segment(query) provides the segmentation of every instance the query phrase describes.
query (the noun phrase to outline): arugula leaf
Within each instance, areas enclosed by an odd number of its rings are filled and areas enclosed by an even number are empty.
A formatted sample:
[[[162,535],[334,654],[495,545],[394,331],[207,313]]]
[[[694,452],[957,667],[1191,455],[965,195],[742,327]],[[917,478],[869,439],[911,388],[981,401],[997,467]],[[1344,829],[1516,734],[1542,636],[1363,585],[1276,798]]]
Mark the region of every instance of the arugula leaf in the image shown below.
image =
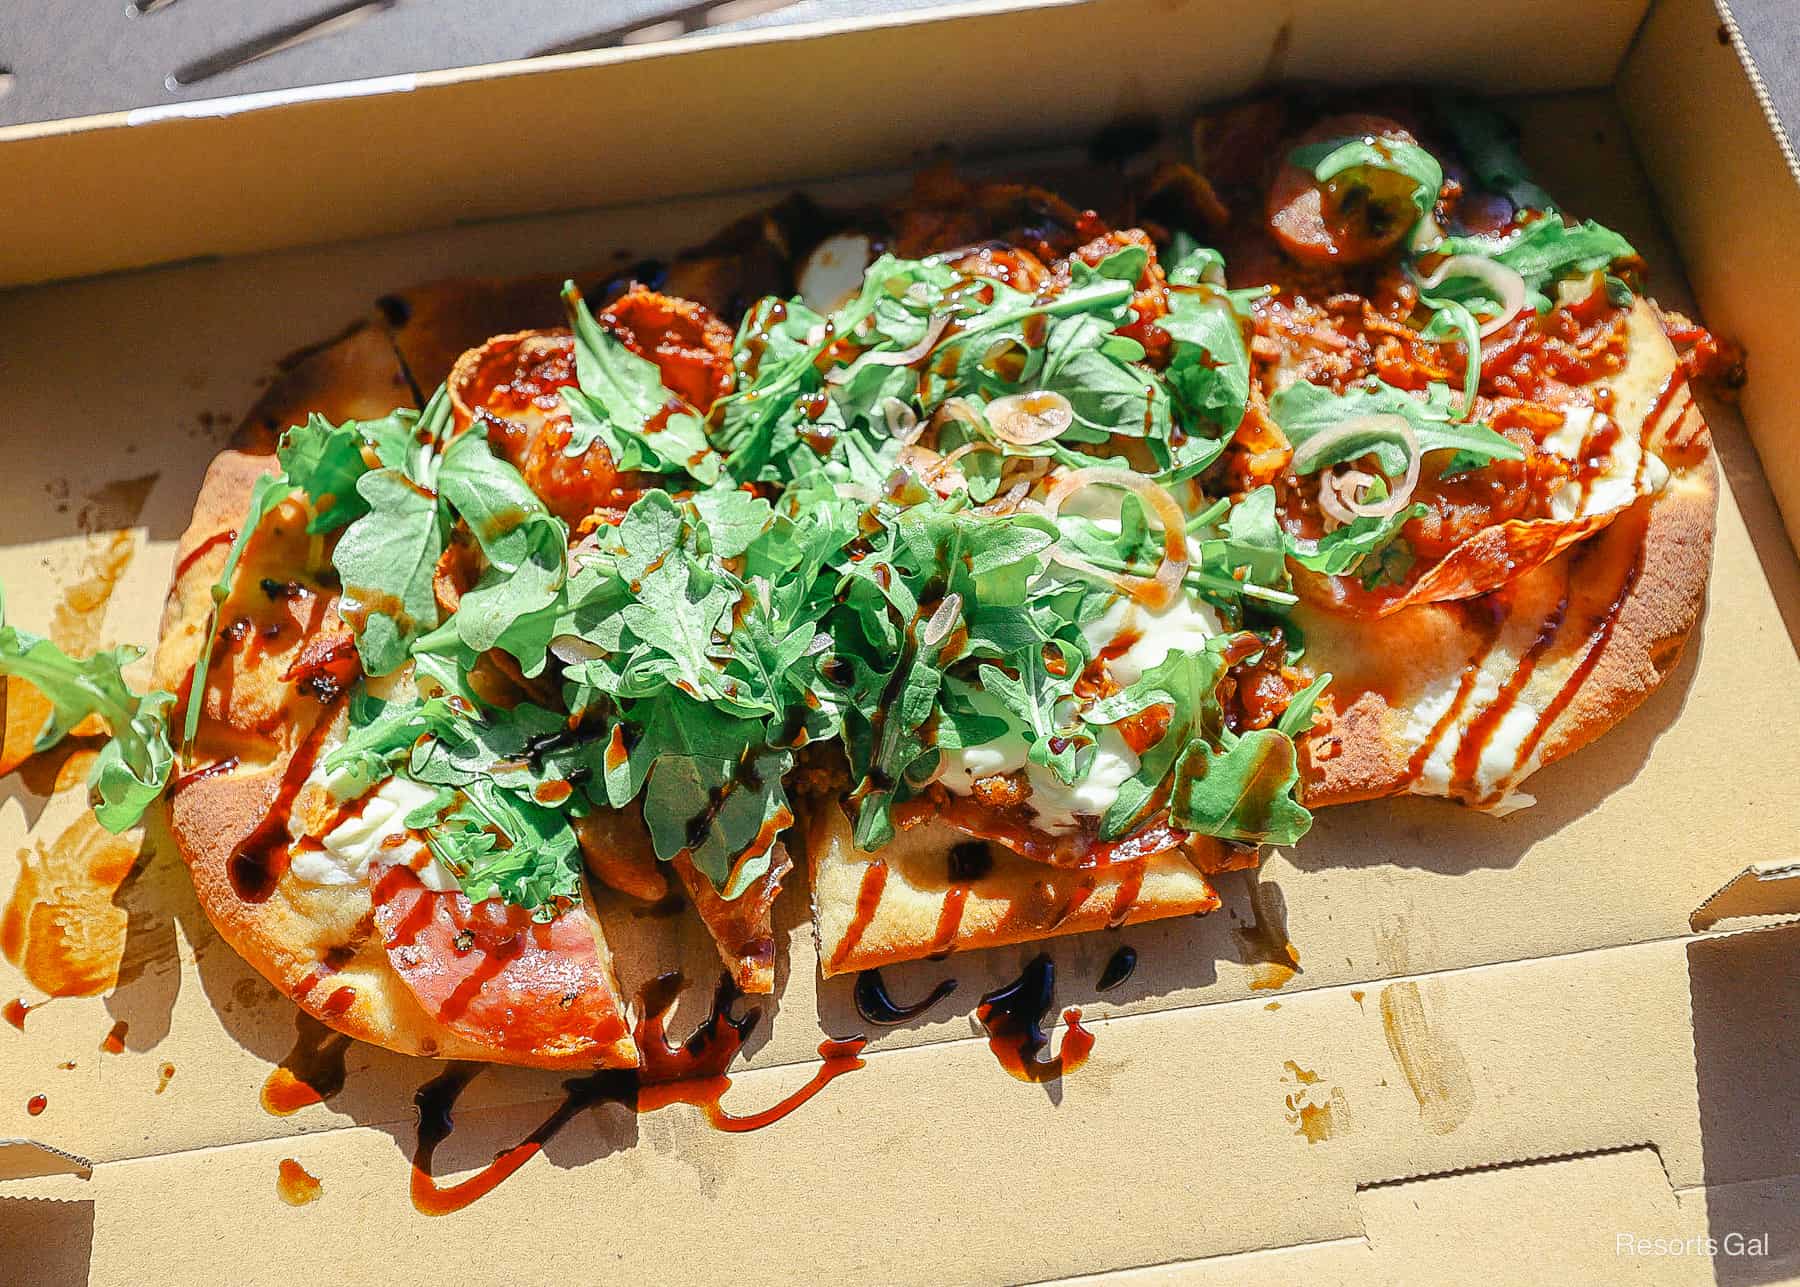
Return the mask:
[[[464,725],[465,719],[445,697],[384,701],[373,696],[359,683],[349,704],[346,740],[323,758],[321,768],[328,774],[328,787],[337,798],[352,798],[372,788],[393,772],[394,763],[407,757],[422,737],[447,735]]]
[[[1155,322],[1174,339],[1174,349],[1165,377],[1183,409],[1217,427],[1226,438],[1236,429],[1246,412],[1250,385],[1250,364],[1240,316],[1228,298],[1209,287],[1170,290],[1168,314]],[[1163,481],[1174,482],[1199,471],[1185,466]]]
[[[666,859],[684,851],[727,900],[737,897],[768,870],[772,839],[795,819],[782,782],[794,762],[791,752],[766,748],[738,763],[674,755],[657,760],[646,785],[645,810],[657,856]]]
[[[1189,743],[1177,765],[1170,807],[1171,821],[1178,827],[1232,841],[1248,843],[1293,844],[1310,829],[1311,815],[1294,797],[1299,775],[1295,744],[1288,735],[1272,727],[1226,738],[1219,749],[1202,740]]]
[[[1065,784],[1074,785],[1083,777],[1095,742],[1077,713],[1074,692],[1085,657],[1066,640],[1054,640],[1050,646],[1061,662],[1061,675],[1052,675],[1043,648],[1027,648],[1007,658],[1017,676],[988,663],[977,669],[982,690],[995,699],[1025,730],[1028,760],[1052,770]]]
[[[1417,502],[1387,517],[1361,516],[1310,543],[1289,536],[1289,555],[1301,566],[1326,575],[1354,574],[1371,556],[1379,555],[1395,541],[1405,524],[1428,513],[1428,507]]]
[[[412,641],[438,624],[438,611],[432,587],[433,570],[443,551],[449,523],[435,496],[392,467],[363,474],[356,491],[369,510],[343,531],[332,557],[343,584],[342,613],[352,625],[365,671],[373,677],[390,673],[406,662]]]
[[[1318,182],[1326,183],[1360,169],[1376,169],[1398,174],[1413,182],[1412,202],[1417,212],[1415,221],[1427,219],[1433,212],[1444,182],[1442,166],[1432,154],[1416,144],[1394,139],[1347,138],[1302,145],[1289,154],[1289,163],[1311,171]]]
[[[1420,295],[1420,303],[1434,311],[1430,322],[1421,333],[1422,338],[1435,341],[1456,337],[1462,342],[1465,352],[1462,412],[1458,418],[1468,420],[1474,416],[1481,375],[1481,344],[1480,325],[1465,305],[1453,299]]]
[[[531,910],[536,921],[553,920],[564,903],[581,899],[581,865],[576,837],[562,813],[502,791],[489,780],[477,778],[460,790],[451,809],[424,833],[428,848],[458,879],[464,893],[473,903],[496,897]]]
[[[112,734],[89,771],[88,785],[98,799],[94,816],[110,832],[119,833],[136,824],[167,783],[175,758],[168,739],[166,714],[176,697],[160,689],[139,695],[126,684],[121,669],[143,655],[141,649],[127,646],[102,651],[84,659],[73,659],[49,640],[4,623],[4,598],[0,595],[0,676],[15,676],[31,685],[51,703],[51,711],[33,746],[34,753],[46,752],[89,716],[99,716]]]
[[[438,475],[440,494],[467,523],[489,565],[477,585],[461,597],[454,619],[464,643],[478,653],[493,647],[518,619],[552,604],[566,576],[567,530],[562,522],[551,514],[513,466],[494,456],[482,433],[472,428],[449,442]]]
[[[1447,256],[1473,255],[1491,259],[1517,272],[1525,281],[1529,303],[1541,314],[1552,306],[1547,293],[1550,286],[1564,278],[1605,270],[1622,260],[1634,259],[1638,253],[1626,239],[1592,220],[1566,225],[1560,215],[1549,213],[1502,237],[1450,236],[1432,249]],[[1449,278],[1433,291],[1438,297],[1467,301],[1492,299],[1491,289],[1482,280],[1466,276]]]
[[[600,440],[621,470],[641,470],[689,477],[706,486],[720,478],[721,461],[708,442],[700,416],[665,387],[657,364],[638,355],[595,320],[572,282],[565,282],[562,294],[575,340],[578,387],[561,389],[561,395],[574,423],[565,455],[579,456]]]
[[[1388,476],[1397,477],[1406,470],[1406,447],[1397,433],[1379,426],[1339,439],[1322,450],[1309,452],[1305,445],[1314,437],[1345,422],[1367,416],[1398,414],[1411,426],[1422,454],[1449,449],[1457,452],[1447,472],[1456,472],[1490,460],[1522,460],[1524,450],[1483,423],[1455,423],[1448,389],[1439,383],[1430,386],[1424,399],[1373,379],[1340,395],[1322,386],[1298,381],[1270,397],[1269,412],[1294,448],[1294,472],[1304,475],[1373,453]]]
[[[1313,724],[1318,699],[1334,677],[1329,672],[1319,676],[1305,687],[1292,695],[1282,714],[1274,726],[1277,731],[1291,738],[1297,739],[1309,731]]]
[[[238,566],[251,539],[271,511],[295,493],[295,487],[282,473],[259,475],[253,485],[246,513],[233,539],[219,577],[210,590],[212,604],[204,630],[203,641],[191,682],[182,738],[183,749],[190,747],[197,732],[211,657],[217,635],[220,610],[229,596]]]
[[[1436,113],[1449,129],[1457,149],[1483,188],[1505,195],[1517,209],[1551,210],[1557,205],[1553,198],[1533,181],[1518,151],[1519,134],[1516,125],[1495,109],[1479,101],[1445,93],[1435,98]]]

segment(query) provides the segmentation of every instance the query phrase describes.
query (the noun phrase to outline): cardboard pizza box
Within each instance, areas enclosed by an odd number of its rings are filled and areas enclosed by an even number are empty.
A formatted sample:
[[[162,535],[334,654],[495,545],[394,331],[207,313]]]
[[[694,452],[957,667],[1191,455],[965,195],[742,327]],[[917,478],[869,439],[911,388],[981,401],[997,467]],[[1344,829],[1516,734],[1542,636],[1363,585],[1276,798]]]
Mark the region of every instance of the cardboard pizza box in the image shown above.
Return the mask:
[[[200,474],[282,355],[341,332],[386,291],[446,276],[558,272],[680,248],[799,184],[826,200],[892,191],[940,143],[997,172],[1066,166],[1098,127],[1126,116],[1179,122],[1196,106],[1276,80],[1441,81],[1514,97],[1538,177],[1574,209],[1618,227],[1647,255],[1653,293],[1746,345],[1752,377],[1738,405],[1706,403],[1726,481],[1707,612],[1672,680],[1602,742],[1534,777],[1535,807],[1501,820],[1410,798],[1325,811],[1304,843],[1219,882],[1226,907],[1213,915],[889,969],[887,983],[908,998],[951,976],[959,991],[912,1025],[871,1032],[866,1064],[769,1129],[727,1136],[685,1105],[637,1116],[611,1104],[584,1113],[487,1197],[449,1217],[420,1215],[409,1194],[418,1091],[442,1066],[318,1039],[205,922],[166,831],[154,819],[100,925],[124,941],[118,983],[98,996],[44,998],[13,964],[0,964],[0,997],[31,1008],[0,1030],[0,1282],[245,1282],[403,1279],[759,1282],[1777,1282],[1800,1280],[1800,731],[1800,568],[1789,536],[1800,530],[1800,341],[1776,319],[1800,315],[1800,186],[1727,19],[1706,0],[1510,1],[1432,11],[1382,0],[1103,0],[1076,6],[976,6],[937,18],[771,31],[0,131],[0,282],[0,426],[7,455],[0,567],[11,622],[148,645]],[[741,1113],[771,1104],[813,1077],[820,1040],[860,1031],[849,978],[822,982],[799,890],[778,909],[779,981],[724,1104]],[[1042,949],[1056,962],[1058,1007],[1078,1005],[1097,1042],[1085,1068],[1041,1087],[1006,1077],[970,1020],[973,1003]],[[557,1075],[492,1068],[465,1092],[434,1171],[450,1183],[531,1134],[563,1096]],[[82,804],[47,765],[0,783],[0,891],[14,891],[23,852],[80,841]],[[604,911],[628,988],[671,966],[704,983],[718,967],[700,926]],[[287,1116],[265,1110],[262,1091],[278,1064],[342,1056],[342,1090]],[[1124,942],[1141,962],[1123,989],[1096,991],[1103,963]]]

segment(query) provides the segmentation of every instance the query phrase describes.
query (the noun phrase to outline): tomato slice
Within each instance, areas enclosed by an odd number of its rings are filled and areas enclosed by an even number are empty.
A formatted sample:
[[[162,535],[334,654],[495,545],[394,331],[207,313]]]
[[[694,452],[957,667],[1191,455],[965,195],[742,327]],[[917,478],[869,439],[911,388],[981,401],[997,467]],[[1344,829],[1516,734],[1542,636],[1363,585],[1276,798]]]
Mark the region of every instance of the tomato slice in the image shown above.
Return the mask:
[[[1284,161],[1271,186],[1267,201],[1268,228],[1287,255],[1303,263],[1353,266],[1371,262],[1392,252],[1412,227],[1418,214],[1411,202],[1415,185],[1402,175],[1371,168],[1350,171],[1329,185],[1319,184],[1311,171]],[[1346,114],[1322,120],[1289,145],[1298,146],[1340,138],[1368,137],[1411,143],[1414,137],[1400,124],[1388,118],[1364,114]]]
[[[536,922],[525,909],[493,899],[473,904],[463,893],[430,891],[406,865],[383,866],[372,878],[374,916],[391,964],[426,1012],[462,1038],[525,1061],[549,1061],[635,1067],[636,1051],[611,971],[610,954],[586,902],[548,922]]]

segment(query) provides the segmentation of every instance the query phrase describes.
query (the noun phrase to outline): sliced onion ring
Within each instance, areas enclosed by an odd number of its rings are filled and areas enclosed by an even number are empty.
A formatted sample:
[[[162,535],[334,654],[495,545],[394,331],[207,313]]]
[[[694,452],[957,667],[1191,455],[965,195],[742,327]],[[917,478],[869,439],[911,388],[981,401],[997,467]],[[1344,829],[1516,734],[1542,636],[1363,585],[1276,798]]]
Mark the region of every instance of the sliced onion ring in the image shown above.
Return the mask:
[[[824,376],[825,383],[840,384],[848,380],[856,365],[894,366],[899,367],[908,366],[926,356],[935,348],[953,319],[947,314],[940,314],[932,318],[920,340],[905,350],[872,352],[861,355],[852,366],[835,367]]]
[[[1163,527],[1164,556],[1153,578],[1113,572],[1095,566],[1055,544],[1051,546],[1051,558],[1076,571],[1107,581],[1156,614],[1167,610],[1175,602],[1190,565],[1184,515],[1172,495],[1161,486],[1129,469],[1092,466],[1072,471],[1060,478],[1045,499],[1044,512],[1053,519],[1070,496],[1089,486],[1113,486],[1131,492],[1143,501]]]
[[[989,425],[996,437],[1014,445],[1031,446],[1055,439],[1071,426],[1074,416],[1072,407],[1065,395],[1052,391],[1034,391],[1001,397],[988,404],[986,412]]]
[[[1341,523],[1349,523],[1357,517],[1388,517],[1407,506],[1419,479],[1422,453],[1414,430],[1404,417],[1395,413],[1353,417],[1309,439],[1296,451],[1293,466],[1296,473],[1309,472],[1301,458],[1315,460],[1341,441],[1371,430],[1392,431],[1400,437],[1407,453],[1407,465],[1400,483],[1389,485],[1389,495],[1378,503],[1366,503],[1359,499],[1360,493],[1376,481],[1374,476],[1356,469],[1338,476],[1328,469],[1320,479],[1319,502],[1323,510]]]
[[[919,637],[920,643],[927,648],[934,648],[947,638],[957,621],[961,610],[962,598],[958,592],[947,594],[927,622]]]
[[[1524,310],[1526,299],[1526,284],[1518,272],[1496,261],[1477,255],[1452,255],[1440,262],[1430,274],[1420,279],[1420,286],[1434,289],[1452,277],[1470,277],[1478,279],[1491,288],[1502,304],[1502,312],[1496,317],[1481,323],[1479,333],[1482,338],[1490,336],[1506,326]]]
[[[923,425],[917,413],[911,405],[899,398],[890,396],[881,405],[885,425],[890,435],[903,443],[915,442],[923,430]]]

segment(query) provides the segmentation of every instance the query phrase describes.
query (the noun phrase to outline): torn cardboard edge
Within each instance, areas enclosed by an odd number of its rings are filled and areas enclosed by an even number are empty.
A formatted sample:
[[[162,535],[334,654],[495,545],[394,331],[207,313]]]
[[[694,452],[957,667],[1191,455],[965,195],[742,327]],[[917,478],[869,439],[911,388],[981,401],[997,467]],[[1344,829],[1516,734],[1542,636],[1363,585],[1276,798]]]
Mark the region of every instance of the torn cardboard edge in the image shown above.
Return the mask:
[[[0,1138],[0,1182],[60,1175],[75,1175],[83,1179],[90,1179],[95,1165],[87,1159],[35,1140],[16,1138]]]
[[[1705,900],[1690,916],[1690,925],[1697,932],[1712,930],[1723,923],[1756,920],[1757,924],[1739,925],[1735,928],[1760,928],[1800,918],[1800,860],[1777,863],[1753,864],[1744,868]]]

